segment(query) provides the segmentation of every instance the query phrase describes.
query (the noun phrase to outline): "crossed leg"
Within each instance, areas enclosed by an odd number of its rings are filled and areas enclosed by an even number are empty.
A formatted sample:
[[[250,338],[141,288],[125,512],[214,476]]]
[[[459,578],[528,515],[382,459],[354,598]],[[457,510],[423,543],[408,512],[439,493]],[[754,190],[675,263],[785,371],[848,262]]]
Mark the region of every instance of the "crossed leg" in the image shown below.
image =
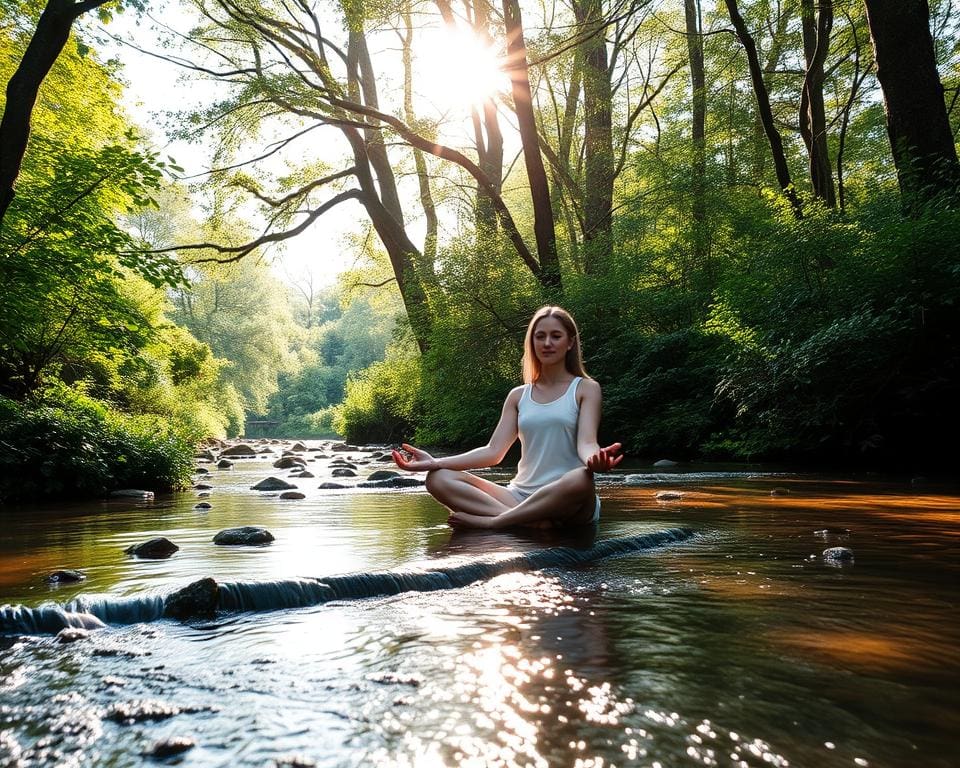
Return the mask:
[[[468,473],[441,469],[428,473],[426,490],[451,511],[450,524],[478,528],[502,528],[516,526],[584,525],[592,520],[595,507],[595,492],[592,472],[583,467],[569,471],[557,480],[542,487],[519,503],[507,489]]]

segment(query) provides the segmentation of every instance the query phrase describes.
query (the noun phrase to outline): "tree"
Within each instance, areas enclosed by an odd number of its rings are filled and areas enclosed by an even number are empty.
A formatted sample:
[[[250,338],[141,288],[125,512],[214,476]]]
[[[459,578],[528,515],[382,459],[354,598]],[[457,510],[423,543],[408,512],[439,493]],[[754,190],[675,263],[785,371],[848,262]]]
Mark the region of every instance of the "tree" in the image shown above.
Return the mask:
[[[877,74],[884,95],[887,129],[902,196],[908,210],[942,192],[955,192],[960,181],[960,167],[944,101],[944,90],[938,73],[929,23],[929,8],[927,0],[865,0],[868,22],[876,60]]]
[[[800,131],[808,152],[810,176],[814,195],[830,207],[837,205],[827,139],[827,127],[823,93],[824,65],[830,46],[830,36],[833,25],[833,0],[819,0],[819,10],[814,9],[814,0],[801,0],[801,13],[803,45],[806,65],[799,111]]]
[[[115,0],[47,0],[30,41],[16,70],[7,83],[5,108],[0,123],[0,226],[2,226],[7,210],[14,196],[14,185],[19,174],[29,139],[31,115],[42,83],[67,43],[75,20],[85,13],[102,7]]]

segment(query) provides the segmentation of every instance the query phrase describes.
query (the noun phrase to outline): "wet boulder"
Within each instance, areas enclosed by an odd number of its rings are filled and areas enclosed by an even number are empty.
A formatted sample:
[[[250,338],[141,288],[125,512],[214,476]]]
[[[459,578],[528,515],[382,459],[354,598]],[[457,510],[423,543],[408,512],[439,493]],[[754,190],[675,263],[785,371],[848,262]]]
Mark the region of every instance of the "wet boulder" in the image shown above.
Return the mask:
[[[193,485],[193,489],[201,491],[212,490],[213,486],[209,484],[202,483],[198,483]]]
[[[209,474],[209,470],[207,468],[203,467],[196,467],[194,470],[194,474],[202,475]]]
[[[234,545],[255,546],[268,544],[275,540],[273,535],[266,528],[255,526],[245,526],[236,528],[222,530],[215,535],[213,542],[219,545]]]
[[[825,561],[831,563],[851,563],[855,560],[853,550],[847,547],[839,547],[833,547],[823,550],[822,556]]]
[[[656,500],[661,502],[670,501],[681,501],[684,495],[682,492],[674,490],[663,490],[656,493],[655,496]]]
[[[195,504],[193,508],[196,510],[208,510],[212,508],[212,504],[206,501]]]
[[[221,453],[221,457],[251,457],[255,456],[257,452],[256,449],[249,445],[244,443],[240,443],[224,449]]]
[[[119,489],[111,492],[110,495],[111,498],[127,498],[150,499],[154,499],[154,492],[146,490],[134,489]]]
[[[310,472],[305,470],[301,472],[292,474],[291,477],[301,478],[308,479],[316,477]]]
[[[231,469],[235,464],[227,459],[221,459],[216,465],[218,469]]]
[[[71,569],[61,569],[52,572],[46,576],[46,581],[52,584],[73,583],[79,582],[86,579],[86,575],[79,571]]]
[[[337,458],[330,462],[330,468],[341,467],[339,468],[357,469],[357,464],[349,462],[341,458]]]
[[[306,498],[304,493],[297,491],[287,491],[280,494],[279,498],[287,500],[298,500]]]
[[[182,621],[195,618],[208,618],[214,615],[218,606],[219,594],[219,586],[213,578],[207,577],[194,582],[166,597],[164,604],[163,616],[170,618],[174,618]]]
[[[341,466],[333,469],[332,474],[335,477],[355,477],[358,475],[354,470],[344,466]]]
[[[57,633],[56,638],[56,642],[63,644],[69,644],[89,638],[90,633],[88,629],[77,627],[66,627]]]
[[[175,736],[157,741],[147,750],[142,755],[156,759],[161,760],[183,754],[196,746],[195,740],[188,737]]]
[[[291,450],[296,452],[300,452],[308,450],[306,445],[298,441],[292,446]]]
[[[788,488],[778,487],[770,490],[770,496],[777,497],[789,495],[790,492]]]
[[[165,537],[155,537],[145,542],[127,547],[124,551],[127,554],[143,559],[166,559],[179,550],[179,547]]]
[[[334,482],[324,482],[318,486],[319,489],[326,490],[335,490],[344,489],[349,486]]]
[[[279,478],[271,476],[251,487],[252,490],[265,491],[279,491],[296,489],[296,485],[287,482]]]
[[[666,459],[662,459],[653,463],[654,467],[666,468],[678,466],[678,462],[672,460]]]
[[[281,469],[287,469],[295,467],[306,467],[306,460],[298,456],[294,456],[284,456],[274,462],[273,467]]]
[[[358,483],[356,487],[365,488],[403,488],[425,486],[425,481],[415,477],[405,476],[400,476],[379,481],[369,481]]]
[[[214,453],[208,449],[200,451],[196,453],[194,458],[198,460],[202,460],[212,462],[216,460],[216,457]]]
[[[376,470],[369,475],[366,479],[368,481],[380,481],[400,477],[400,473],[389,470]]]
[[[346,444],[347,443],[336,443],[330,446],[330,450],[337,452],[354,452],[360,450],[358,446]]]

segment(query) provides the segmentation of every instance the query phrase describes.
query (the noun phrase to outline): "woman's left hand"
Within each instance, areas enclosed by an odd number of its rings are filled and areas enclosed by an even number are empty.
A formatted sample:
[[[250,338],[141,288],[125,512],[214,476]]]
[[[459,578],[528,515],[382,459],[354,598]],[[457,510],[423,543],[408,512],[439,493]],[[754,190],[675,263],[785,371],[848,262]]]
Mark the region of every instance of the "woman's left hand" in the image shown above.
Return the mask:
[[[622,447],[622,443],[614,443],[606,447],[600,449],[587,460],[587,468],[591,471],[597,473],[609,472],[621,462],[623,455],[620,451]]]

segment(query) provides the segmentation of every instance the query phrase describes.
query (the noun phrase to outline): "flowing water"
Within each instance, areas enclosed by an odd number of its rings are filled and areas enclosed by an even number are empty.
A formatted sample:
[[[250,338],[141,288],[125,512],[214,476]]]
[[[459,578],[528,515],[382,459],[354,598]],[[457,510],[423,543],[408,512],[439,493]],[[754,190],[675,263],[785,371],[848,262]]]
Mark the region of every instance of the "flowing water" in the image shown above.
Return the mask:
[[[0,648],[0,766],[129,766],[152,762],[202,766],[739,766],[960,766],[960,628],[955,591],[960,564],[960,500],[955,489],[890,481],[728,471],[651,473],[635,469],[605,480],[600,527],[575,534],[450,531],[443,512],[422,490],[318,490],[331,471],[323,458],[309,463],[316,479],[294,479],[307,498],[290,501],[248,489],[267,474],[284,475],[263,457],[208,475],[211,497],[198,500],[196,490],[148,501],[115,500],[79,506],[0,510],[0,603],[8,604]],[[163,596],[207,575],[224,584],[244,583],[260,596],[260,609],[182,623],[163,618],[115,620],[74,643],[14,625],[47,601],[79,607],[111,605],[115,619],[126,605],[163,605]],[[409,574],[392,582],[430,591],[369,590],[357,599],[327,592],[302,607],[268,610],[269,595],[289,595],[294,587],[341,574]],[[277,539],[263,547],[215,546],[211,537],[224,527],[265,525]],[[167,560],[141,560],[122,554],[125,547],[162,534],[181,548]],[[43,577],[59,568],[80,568],[88,578],[80,584],[49,585]],[[852,548],[855,560],[834,564],[820,554],[832,545]],[[194,745],[178,756],[161,758],[155,748],[178,738]],[[419,582],[417,574],[474,574],[457,583]],[[589,562],[556,561],[556,553],[581,553]],[[664,489],[683,492],[679,500],[657,500]],[[657,531],[692,530],[661,541]],[[619,541],[630,550],[602,558]],[[476,569],[505,561],[503,572]],[[362,576],[342,583],[373,584]]]

